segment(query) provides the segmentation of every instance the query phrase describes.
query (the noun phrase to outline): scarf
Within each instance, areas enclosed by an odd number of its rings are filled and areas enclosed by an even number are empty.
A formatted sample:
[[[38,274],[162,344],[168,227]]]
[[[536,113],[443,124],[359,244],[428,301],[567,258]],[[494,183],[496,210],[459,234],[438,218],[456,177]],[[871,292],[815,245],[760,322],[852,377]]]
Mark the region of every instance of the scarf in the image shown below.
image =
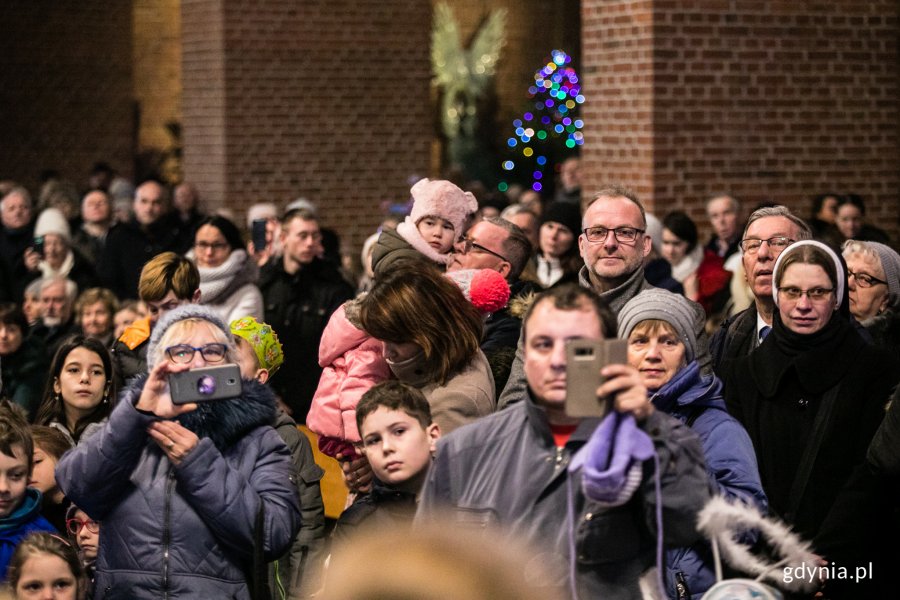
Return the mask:
[[[703,249],[700,245],[696,245],[694,250],[684,256],[680,262],[676,265],[672,265],[672,277],[682,284],[688,276],[696,272],[702,261],[703,257]]]
[[[216,267],[208,268],[198,268],[200,275],[201,304],[218,304],[226,301],[232,294],[245,285],[255,283],[258,278],[258,268],[254,261],[248,259],[247,253],[241,249],[235,249],[228,257],[225,262]],[[192,253],[188,253],[188,258],[196,262]]]
[[[416,388],[420,388],[432,382],[432,378],[425,371],[422,367],[422,363],[424,356],[424,350],[421,350],[406,360],[396,362],[385,359],[390,369],[397,378],[399,380]]]
[[[42,278],[45,279],[56,277],[68,277],[69,274],[74,266],[74,254],[71,248],[68,252],[59,269],[53,269],[46,260],[41,260],[39,264],[39,268],[42,274]]]

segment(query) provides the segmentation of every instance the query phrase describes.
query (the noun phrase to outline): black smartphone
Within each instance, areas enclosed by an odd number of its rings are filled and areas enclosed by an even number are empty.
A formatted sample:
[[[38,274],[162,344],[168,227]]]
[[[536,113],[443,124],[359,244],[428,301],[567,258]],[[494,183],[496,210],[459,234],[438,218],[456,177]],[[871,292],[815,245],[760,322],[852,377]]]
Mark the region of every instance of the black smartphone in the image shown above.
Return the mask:
[[[184,404],[192,402],[202,402],[241,397],[242,387],[239,366],[232,364],[201,368],[171,374],[168,378],[170,393],[173,404]]]
[[[42,258],[44,258],[44,236],[38,236],[33,239],[32,249]]]
[[[267,228],[267,219],[256,219],[252,221],[251,230],[251,237],[255,252],[261,252],[266,248],[267,244],[266,238]]]
[[[567,362],[566,367],[566,393],[565,414],[574,417],[604,417],[610,409],[610,398],[597,398],[596,391],[604,380],[600,373],[601,369],[608,364],[623,364],[627,362],[627,340],[615,340],[575,339],[566,343]]]

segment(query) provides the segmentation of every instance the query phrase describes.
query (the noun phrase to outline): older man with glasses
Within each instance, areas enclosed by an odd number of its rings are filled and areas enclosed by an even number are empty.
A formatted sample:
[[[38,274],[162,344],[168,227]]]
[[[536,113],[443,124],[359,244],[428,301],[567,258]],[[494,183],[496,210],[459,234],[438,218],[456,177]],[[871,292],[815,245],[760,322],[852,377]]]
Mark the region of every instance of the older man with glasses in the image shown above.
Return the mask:
[[[749,218],[740,242],[745,277],[754,297],[754,303],[747,309],[725,320],[718,331],[713,335],[710,345],[714,372],[724,380],[732,361],[753,351],[771,330],[775,306],[772,294],[772,274],[776,260],[783,250],[797,241],[811,238],[810,229],[806,222],[794,215],[784,206],[758,208]]]

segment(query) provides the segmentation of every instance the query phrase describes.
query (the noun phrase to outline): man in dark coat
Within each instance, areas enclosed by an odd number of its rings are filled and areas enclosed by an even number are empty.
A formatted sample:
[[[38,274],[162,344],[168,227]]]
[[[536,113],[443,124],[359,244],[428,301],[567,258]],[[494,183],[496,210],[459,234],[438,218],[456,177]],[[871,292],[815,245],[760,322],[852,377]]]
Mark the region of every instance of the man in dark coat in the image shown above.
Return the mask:
[[[318,350],[322,333],[332,313],[344,302],[353,297],[354,291],[332,264],[319,258],[322,251],[321,234],[316,216],[305,208],[288,211],[282,220],[281,236],[284,252],[282,256],[266,264],[261,271],[259,285],[265,303],[265,319],[278,333],[284,349],[285,360],[284,365],[272,380],[272,385],[292,411],[293,418],[298,422],[304,423],[322,370],[318,363]]]

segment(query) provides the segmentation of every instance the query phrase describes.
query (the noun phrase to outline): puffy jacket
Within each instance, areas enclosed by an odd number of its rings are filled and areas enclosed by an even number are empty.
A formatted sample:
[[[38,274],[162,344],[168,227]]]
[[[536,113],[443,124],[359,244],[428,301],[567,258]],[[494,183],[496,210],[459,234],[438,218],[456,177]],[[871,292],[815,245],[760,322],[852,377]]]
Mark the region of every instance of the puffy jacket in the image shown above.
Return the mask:
[[[331,317],[321,338],[318,361],[323,370],[307,419],[308,428],[320,435],[352,442],[360,442],[356,421],[356,407],[363,394],[374,385],[390,378],[391,372],[383,356],[383,343],[367,334],[360,326],[352,321],[358,302],[353,300],[341,306]]]
[[[128,326],[111,348],[111,354],[115,367],[114,371],[117,382],[117,388],[121,390],[136,376],[147,373],[147,353],[148,343],[151,333],[151,326],[149,316],[135,321]]]
[[[562,449],[556,446],[545,411],[527,398],[501,411],[455,431],[439,440],[436,456],[422,492],[417,519],[426,520],[450,510],[455,526],[484,530],[489,525],[499,526],[541,551],[533,560],[544,565],[552,575],[546,585],[570,584],[573,573],[579,599],[636,600],[642,597],[638,583],[641,574],[653,564],[657,539],[655,515],[657,502],[653,462],[646,463],[641,487],[624,506],[611,507],[586,499],[581,489],[580,471],[570,472],[568,466],[574,454],[581,449],[599,423],[598,419],[583,419]],[[696,515],[708,499],[709,489],[700,445],[695,435],[674,419],[657,410],[641,425],[654,442],[659,464],[665,466],[660,475],[664,543],[677,546],[693,544],[699,537],[694,526]],[[570,516],[567,489],[574,490],[574,518]]]
[[[721,381],[713,375],[702,377],[695,361],[680,371],[651,397],[655,406],[686,424],[697,434],[702,444],[710,482],[720,495],[730,498],[738,498],[766,513],[768,504],[761,482],[753,446],[748,434],[741,424],[726,412]],[[666,592],[670,598],[676,599],[689,596],[679,594],[688,591],[692,599],[698,599],[716,582],[710,546],[705,540],[692,545],[668,550],[666,558]],[[745,541],[752,543],[754,535]]]
[[[259,510],[264,507],[265,526],[261,541],[267,561],[280,556],[292,542],[301,524],[290,452],[269,424],[275,417],[274,397],[268,389],[254,381],[244,381],[242,398],[200,403],[195,411],[179,416],[180,423],[201,437],[196,447],[175,467],[146,433],[146,429],[157,417],[134,408],[146,380],[142,376],[126,391],[103,429],[61,458],[55,477],[69,499],[102,524],[99,555],[96,563],[95,598],[250,598],[244,572],[251,564],[255,542],[254,527]]]

